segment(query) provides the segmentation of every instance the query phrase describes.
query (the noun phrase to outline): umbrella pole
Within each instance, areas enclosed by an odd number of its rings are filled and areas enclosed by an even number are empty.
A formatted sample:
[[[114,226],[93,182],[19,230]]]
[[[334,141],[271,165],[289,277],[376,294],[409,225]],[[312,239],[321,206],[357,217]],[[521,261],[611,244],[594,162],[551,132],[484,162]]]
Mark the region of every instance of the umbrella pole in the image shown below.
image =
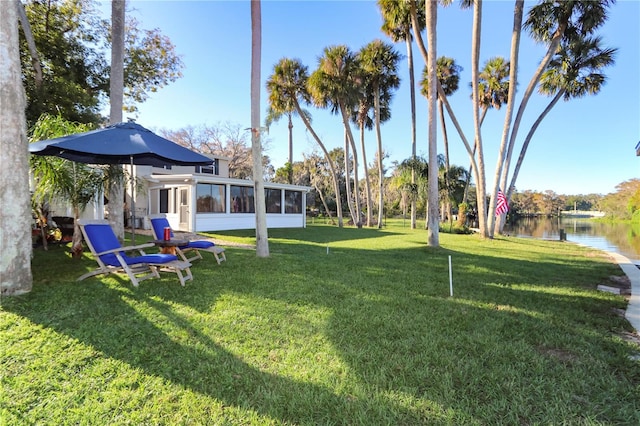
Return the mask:
[[[131,201],[131,215],[132,213],[131,227],[132,245],[135,245],[135,207],[134,190],[133,169],[134,165],[133,160],[133,156],[130,156],[130,177],[131,195],[130,193]]]

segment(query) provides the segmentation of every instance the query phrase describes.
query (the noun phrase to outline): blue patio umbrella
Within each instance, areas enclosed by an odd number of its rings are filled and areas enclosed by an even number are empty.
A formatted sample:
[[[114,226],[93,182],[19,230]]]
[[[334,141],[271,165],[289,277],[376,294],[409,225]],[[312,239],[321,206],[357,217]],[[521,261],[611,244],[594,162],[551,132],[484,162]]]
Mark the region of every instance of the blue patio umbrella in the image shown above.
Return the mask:
[[[177,144],[156,134],[134,122],[123,122],[95,130],[32,143],[28,146],[30,153],[36,155],[55,156],[76,162],[91,164],[129,164],[133,172],[133,165],[149,165],[157,167],[162,167],[170,165],[195,166],[200,165],[204,166],[213,164],[212,159]],[[135,202],[133,197],[134,185],[132,178],[131,182],[132,204],[132,235],[134,235],[135,217]]]

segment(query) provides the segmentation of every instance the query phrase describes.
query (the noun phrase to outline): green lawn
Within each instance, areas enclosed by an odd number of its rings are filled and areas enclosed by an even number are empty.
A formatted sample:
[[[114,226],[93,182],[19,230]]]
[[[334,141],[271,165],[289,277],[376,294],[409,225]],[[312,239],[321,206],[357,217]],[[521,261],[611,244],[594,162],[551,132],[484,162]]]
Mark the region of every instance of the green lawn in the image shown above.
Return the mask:
[[[181,288],[174,274],[143,282],[137,289],[119,276],[95,277],[77,283],[75,278],[96,265],[87,253],[81,261],[71,259],[63,247],[34,251],[34,291],[21,297],[3,298],[0,313],[0,424],[173,425],[295,425],[353,425],[640,424],[640,362],[628,358],[639,350],[619,336],[631,326],[615,312],[626,305],[623,297],[596,291],[596,286],[623,272],[600,253],[567,243],[511,238],[483,240],[476,235],[440,235],[441,249],[427,247],[425,230],[412,230],[392,220],[384,230],[341,228],[313,224],[306,229],[269,230],[271,257],[259,260],[252,250],[227,247],[228,261],[219,266],[209,254],[193,266],[194,281]],[[253,243],[252,232],[215,233],[215,237],[231,241]],[[454,297],[449,296],[448,256],[452,256]]]

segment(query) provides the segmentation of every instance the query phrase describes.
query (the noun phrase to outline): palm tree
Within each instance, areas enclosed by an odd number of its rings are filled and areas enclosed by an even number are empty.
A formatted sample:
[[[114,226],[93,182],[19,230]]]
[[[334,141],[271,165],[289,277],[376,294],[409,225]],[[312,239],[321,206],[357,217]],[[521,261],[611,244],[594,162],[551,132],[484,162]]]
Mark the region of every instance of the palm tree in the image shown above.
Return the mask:
[[[380,125],[383,120],[382,113],[381,99],[390,102],[393,90],[398,88],[400,84],[400,79],[398,75],[397,64],[400,58],[399,54],[395,51],[391,45],[385,43],[380,40],[375,40],[362,48],[360,52],[359,56],[364,77],[373,95],[374,105],[374,114],[375,124],[378,146],[378,170],[379,174],[378,179],[379,192],[378,205],[378,227],[381,228],[384,211],[384,205],[383,188],[384,180],[381,130]],[[390,115],[384,118],[390,118]]]
[[[455,63],[455,59],[442,56],[437,61],[437,72],[438,79],[446,96],[450,96],[458,90],[459,84],[461,67]],[[438,108],[441,126],[443,134],[444,154],[444,159],[445,169],[448,170],[450,166],[449,149],[447,131],[445,122],[443,102],[438,98]],[[423,70],[421,84],[421,93],[428,98],[428,91],[429,83],[427,66]],[[445,207],[447,212],[447,216],[451,218],[451,203],[446,203]],[[445,172],[444,180],[444,187],[447,188],[449,184],[446,182],[447,176]]]
[[[318,61],[318,68],[310,76],[308,82],[308,89],[315,105],[320,108],[329,108],[332,114],[340,114],[348,142],[353,148],[354,161],[357,165],[357,153],[349,121],[349,114],[357,103],[360,94],[359,65],[357,56],[345,45],[327,46]],[[355,225],[360,222],[360,204],[358,196],[358,180],[356,174],[354,193],[356,197],[355,204],[355,209],[352,213],[352,219]],[[346,168],[345,173],[348,179],[351,172]]]
[[[393,187],[401,191],[403,198],[409,198],[409,202],[415,204],[427,193],[428,167],[428,163],[426,159],[420,156],[413,156],[404,160],[396,166],[391,183]]]
[[[407,2],[394,0],[378,0],[378,5],[381,11],[384,21],[381,29],[386,34],[395,42],[401,41],[405,41],[406,45],[409,76],[411,111],[411,133],[412,157],[416,157],[416,116],[414,62],[413,57],[413,38],[411,34],[412,29],[411,14],[411,7]],[[422,2],[420,6],[416,8],[418,26],[418,30],[422,31],[425,25],[424,8]],[[412,201],[411,208],[411,228],[416,229],[416,210],[415,201]],[[415,184],[415,174],[411,179]]]
[[[616,0],[583,0],[560,2],[545,0],[530,9],[525,25],[535,40],[548,45],[547,51],[531,79],[525,91],[509,134],[509,123],[505,121],[505,128],[497,165],[496,170],[494,187],[489,208],[489,229],[493,232],[495,205],[498,187],[502,184],[506,185],[511,158],[521,120],[529,100],[542,75],[558,49],[562,41],[569,41],[576,36],[585,36],[590,34],[602,25],[607,20],[607,8]]]
[[[270,99],[270,104],[267,110],[267,115],[265,121],[265,125],[268,129],[274,122],[279,121],[282,117],[286,116],[288,121],[288,163],[287,167],[288,177],[287,175],[288,183],[293,184],[293,126],[292,117],[297,114],[294,103],[288,98],[281,98],[275,95],[272,102]],[[311,117],[307,110],[303,110],[303,113],[307,116],[307,120],[311,121]],[[267,88],[271,85],[269,79],[267,82]],[[272,88],[277,91],[277,85]]]
[[[331,171],[336,197],[338,224],[339,228],[343,226],[341,202],[339,182],[335,165],[329,154],[329,152],[312,127],[309,118],[304,112],[300,105],[300,101],[307,103],[311,101],[310,95],[307,89],[308,76],[307,69],[299,60],[295,59],[282,58],[274,67],[274,72],[267,81],[267,91],[269,95],[269,103],[272,104],[282,102],[286,99],[290,99],[296,112],[323,152]]]
[[[517,161],[506,196],[508,200],[513,193],[517,177],[529,144],[540,123],[561,98],[565,101],[589,95],[594,95],[598,93],[606,81],[606,76],[601,73],[601,69],[614,64],[614,56],[618,49],[610,48],[603,49],[600,45],[603,40],[599,37],[589,37],[585,38],[575,37],[571,40],[562,43],[560,51],[556,54],[543,74],[540,81],[539,93],[553,97],[547,106],[534,123],[526,136]]]
[[[501,109],[502,105],[507,103],[510,86],[508,78],[510,74],[510,64],[501,57],[493,57],[486,61],[484,66],[479,75],[478,87],[480,107],[481,108],[480,125],[481,127],[489,109]],[[464,196],[462,202],[466,202],[467,200],[472,168],[470,164]],[[477,149],[477,144],[474,144],[473,151],[474,156]]]
[[[3,167],[0,168],[0,178],[3,188],[0,192],[0,223],[2,223],[2,234],[0,241],[3,251],[0,267],[0,296],[24,294],[32,290],[31,258],[32,250],[30,227],[26,219],[30,217],[29,195],[28,154],[26,147],[25,111],[26,105],[25,96],[21,75],[19,44],[18,13],[19,1],[4,2],[0,16],[0,44],[2,48],[2,66],[0,66],[0,91],[2,95],[2,128],[0,132],[0,144],[2,148],[0,157]]]
[[[456,64],[454,59],[444,56],[437,58],[437,68],[436,73],[445,95],[450,96],[458,90],[459,86],[460,74],[462,67]],[[438,99],[438,107],[441,123],[441,127],[443,132],[444,160],[447,168],[449,166],[449,155],[448,140],[446,126],[444,119],[444,112],[442,100]],[[429,83],[427,66],[424,66],[422,74],[422,80],[420,81],[421,93],[428,98]]]
[[[508,103],[508,92],[510,87],[509,76],[511,68],[509,63],[503,57],[493,57],[486,61],[479,75],[478,89],[479,93],[479,99],[481,111],[480,121],[481,125],[486,115],[487,111],[491,108],[499,110],[503,105]]]
[[[251,26],[252,30],[251,57],[251,84],[250,88],[251,104],[251,122],[252,144],[253,173],[254,185],[254,198],[256,221],[256,251],[257,257],[269,257],[268,232],[266,218],[266,211],[263,168],[262,163],[262,154],[260,121],[260,78],[261,56],[261,4],[260,0],[253,0],[251,3]]]
[[[436,78],[432,80],[437,89],[438,96],[442,101],[448,114],[462,141],[470,157],[472,163],[472,167],[476,178],[476,182],[481,183],[476,186],[476,192],[480,195],[479,199],[484,199],[484,165],[483,161],[477,161],[472,153],[472,149],[447,99],[441,86]],[[409,0],[411,15],[412,26],[418,47],[424,59],[425,63],[430,63],[429,55],[418,29],[420,25],[417,12],[416,0]],[[438,195],[436,186],[431,191],[430,198],[437,199]],[[485,223],[480,221],[482,235],[486,237],[486,231],[482,231]],[[436,149],[434,146],[434,153],[430,155],[430,159],[435,161]],[[462,5],[467,6],[472,2],[468,0],[463,0]],[[446,0],[440,0],[444,4],[448,4],[451,2]],[[480,152],[479,159],[482,160],[482,152]],[[429,2],[429,6],[434,6],[433,2]],[[434,58],[434,63],[433,70],[436,68]],[[436,144],[435,137],[432,143]]]
[[[477,166],[475,170],[477,200],[478,222],[481,234],[484,238],[488,236],[486,221],[486,199],[485,176],[483,148],[480,126],[480,118],[479,114],[480,104],[479,75],[479,64],[481,33],[482,13],[482,0],[475,0],[473,7],[473,28],[471,68],[472,93],[473,105],[474,133],[475,148],[477,153]]]
[[[510,130],[514,107],[517,83],[517,74],[519,59],[519,49],[522,30],[522,22],[524,11],[524,4],[523,0],[516,0],[514,8],[514,14],[510,56],[509,85],[507,110],[505,116],[503,129],[496,168],[496,180],[500,174],[498,170],[502,167],[500,182],[494,185],[492,196],[489,207],[491,214],[491,218],[490,223],[494,218],[493,213],[497,205],[498,193],[505,186],[513,149],[513,144],[508,144],[505,157],[505,147]],[[506,213],[500,215],[496,223],[499,229],[503,225],[506,217]],[[492,237],[495,232],[495,226],[490,226],[489,231]]]
[[[455,166],[446,167],[445,160],[443,155],[438,155],[439,159],[438,163],[439,173],[440,203],[440,207],[442,211],[442,215],[448,214],[447,219],[452,227],[453,217],[449,207],[454,203],[458,206],[461,202],[468,173],[463,167]]]

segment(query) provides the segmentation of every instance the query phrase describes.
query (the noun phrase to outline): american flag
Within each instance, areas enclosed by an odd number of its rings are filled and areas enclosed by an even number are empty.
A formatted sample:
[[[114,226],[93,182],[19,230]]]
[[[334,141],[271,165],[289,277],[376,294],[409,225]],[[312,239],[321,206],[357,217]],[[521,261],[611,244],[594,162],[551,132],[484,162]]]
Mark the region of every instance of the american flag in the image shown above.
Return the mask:
[[[509,208],[507,200],[504,194],[501,190],[498,190],[496,206],[495,214],[498,216],[508,212]]]

